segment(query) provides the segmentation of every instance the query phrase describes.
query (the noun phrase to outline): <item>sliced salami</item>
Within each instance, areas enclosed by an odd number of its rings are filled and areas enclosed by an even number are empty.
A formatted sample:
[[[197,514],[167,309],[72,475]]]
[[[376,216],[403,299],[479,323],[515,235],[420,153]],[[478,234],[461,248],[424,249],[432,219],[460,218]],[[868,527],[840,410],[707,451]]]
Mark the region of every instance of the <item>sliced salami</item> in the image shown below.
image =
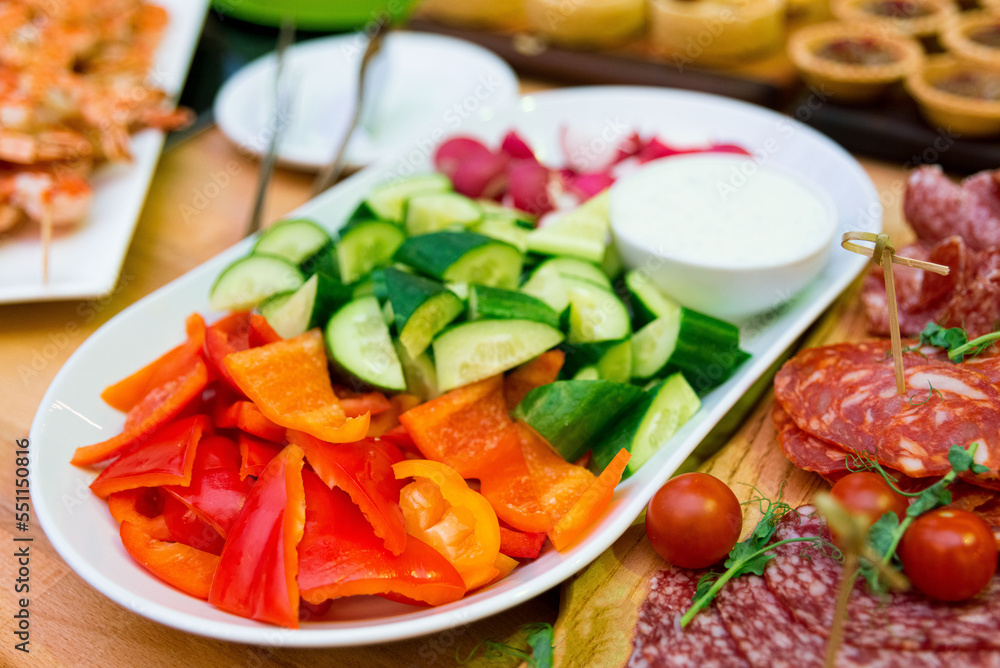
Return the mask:
[[[908,394],[898,395],[892,361],[885,357],[886,342],[839,344],[805,350],[784,365],[775,378],[775,396],[799,428],[818,438],[870,454],[882,464],[913,477],[942,475],[951,469],[946,456],[952,444],[967,446],[978,442],[976,460],[989,468],[994,479],[1000,462],[1000,391],[983,376],[956,364],[946,364],[914,353],[906,353],[905,372]]]
[[[776,428],[779,445],[786,456],[797,468],[817,473],[827,478],[837,478],[848,472],[847,462],[848,452],[841,447],[815,437],[799,428],[777,400],[772,408],[772,419]]]
[[[976,654],[976,659],[992,664],[1000,662],[1000,590],[1000,577],[995,577],[986,589],[969,601],[953,604],[935,602],[917,593],[890,594],[884,601],[867,593],[861,580],[856,584],[849,603],[844,636],[856,648],[909,650],[906,654],[915,657],[920,653],[911,650],[930,650],[934,652],[963,650],[955,656],[959,659],[973,658],[967,651],[986,650]],[[798,623],[811,633],[825,637],[832,623],[836,594],[843,568],[824,552],[808,543],[793,543],[775,548],[776,558],[769,563],[764,576],[768,589]],[[802,508],[799,516],[791,514],[782,519],[775,535],[776,540],[820,535],[828,537],[819,517],[807,515],[812,509]]]
[[[700,613],[682,630],[679,626],[679,618],[689,608],[702,572],[671,568],[657,573],[652,580],[650,594],[640,610],[632,654],[627,664],[630,668],[649,667],[706,668],[741,668],[748,665],[727,633],[717,612],[714,607]]]
[[[1000,246],[1000,171],[984,171],[969,177],[960,184],[953,183],[937,165],[928,165],[914,170],[909,177],[903,203],[904,215],[920,239],[931,241],[937,241],[952,235],[961,235],[972,249],[981,250]]]

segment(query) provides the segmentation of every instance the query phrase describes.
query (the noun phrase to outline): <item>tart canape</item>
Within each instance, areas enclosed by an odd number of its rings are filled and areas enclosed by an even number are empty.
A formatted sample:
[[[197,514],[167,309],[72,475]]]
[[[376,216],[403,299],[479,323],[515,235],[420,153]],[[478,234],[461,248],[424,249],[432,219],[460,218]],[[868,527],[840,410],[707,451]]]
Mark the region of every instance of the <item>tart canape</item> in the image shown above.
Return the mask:
[[[785,0],[650,0],[651,41],[654,47],[665,56],[684,62],[711,65],[731,63],[740,59],[774,50],[780,46],[784,38]]]
[[[975,137],[984,137],[1000,133],[1000,67],[990,67],[961,60],[951,55],[941,55],[928,58],[923,67],[908,76],[906,80],[907,89],[917,102],[924,116],[931,124],[949,129],[960,135]]]
[[[920,66],[924,55],[920,44],[913,38],[898,34],[886,33],[873,24],[829,22],[805,27],[794,33],[788,43],[789,56],[807,83],[818,88],[827,96],[838,101],[865,102],[879,96],[892,84],[900,81]]]
[[[523,0],[463,0],[459,2],[452,0],[424,0],[420,3],[419,11],[422,16],[447,24],[486,28],[500,28],[523,24],[524,20]]]
[[[941,40],[946,49],[958,58],[990,67],[1000,67],[1000,15],[983,12],[970,12],[961,15],[941,31]]]
[[[885,29],[921,38],[933,38],[948,19],[957,13],[957,7],[952,0],[831,0],[831,9],[834,16],[842,21],[862,21],[871,22]]]
[[[620,43],[641,30],[645,23],[645,0],[574,0],[570,2],[563,0],[524,0],[524,10],[530,29],[537,35],[553,43],[578,48],[596,48]]]

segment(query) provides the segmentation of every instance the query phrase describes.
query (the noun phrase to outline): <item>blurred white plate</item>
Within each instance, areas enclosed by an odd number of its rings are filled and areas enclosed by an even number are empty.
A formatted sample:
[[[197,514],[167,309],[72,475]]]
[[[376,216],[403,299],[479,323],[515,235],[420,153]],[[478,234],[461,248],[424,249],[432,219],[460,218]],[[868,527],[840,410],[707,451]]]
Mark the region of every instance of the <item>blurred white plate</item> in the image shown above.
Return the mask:
[[[40,226],[30,223],[22,226],[13,234],[0,239],[0,303],[10,303],[98,297],[110,293],[115,286],[163,146],[164,132],[148,128],[132,136],[133,162],[104,165],[97,169],[90,180],[94,188],[92,206],[86,218],[75,226],[55,231],[50,252],[50,275],[48,283],[42,281],[42,249]],[[170,19],[154,62],[153,75],[155,84],[173,96],[179,94],[184,82],[210,0],[156,0],[168,12]]]
[[[353,597],[333,603],[333,620],[305,623],[297,630],[273,627],[231,615],[162,583],[131,559],[120,542],[117,525],[105,506],[87,487],[95,475],[68,463],[76,447],[98,442],[121,430],[125,419],[99,399],[103,388],[138,369],[184,339],[184,317],[197,310],[210,321],[221,315],[209,312],[208,292],[216,277],[230,263],[249,252],[255,240],[251,236],[118,314],[81,345],[60,371],[41,402],[30,432],[35,465],[31,469],[32,500],[40,523],[57,551],[82,578],[108,597],[143,616],[178,629],[223,640],[277,646],[349,646],[393,641],[459,626],[510,608],[551,588],[585,567],[621,536],[654,493],[749,388],[866,266],[867,258],[837,249],[831,253],[818,277],[780,310],[743,325],[741,346],[754,355],[734,376],[704,397],[702,409],[634,475],[619,485],[608,509],[579,541],[561,553],[549,547],[537,559],[519,566],[508,577],[457,602],[436,608],[415,608],[372,597]],[[587,150],[599,151],[604,143],[618,143],[635,129],[679,146],[698,146],[711,141],[740,144],[762,160],[797,171],[825,189],[836,204],[838,231],[852,229],[879,232],[882,208],[876,190],[860,165],[837,144],[814,130],[775,112],[717,96],[655,88],[602,87],[559,90],[523,97],[518,107],[492,121],[463,130],[493,145],[512,127],[522,134],[545,163],[564,163],[559,141],[560,127],[571,126],[593,132]],[[311,217],[332,230],[339,228],[364,196],[387,179],[432,169],[425,154],[408,163],[395,156],[354,175],[289,215]]]
[[[366,97],[372,96],[360,127],[347,149],[348,164],[362,167],[390,154],[407,154],[413,150],[425,153],[471,120],[487,118],[517,101],[518,83],[515,74],[501,59],[483,48],[461,40],[429,34],[393,31],[386,36],[382,51],[369,67]],[[292,90],[291,108],[278,149],[278,160],[285,166],[303,169],[318,169],[330,161],[345,132],[356,103],[358,69],[368,41],[363,32],[305,41],[288,48],[285,75]],[[271,53],[247,65],[226,82],[217,96],[214,108],[216,122],[229,139],[245,150],[260,155],[266,152],[273,129],[275,55]]]

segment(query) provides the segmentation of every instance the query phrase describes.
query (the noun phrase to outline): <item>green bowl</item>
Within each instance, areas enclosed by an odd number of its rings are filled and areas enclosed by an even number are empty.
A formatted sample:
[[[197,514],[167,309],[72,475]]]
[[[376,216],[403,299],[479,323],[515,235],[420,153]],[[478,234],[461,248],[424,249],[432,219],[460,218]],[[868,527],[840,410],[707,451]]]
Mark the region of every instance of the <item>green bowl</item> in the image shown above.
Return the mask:
[[[287,15],[295,19],[296,27],[305,30],[350,30],[359,28],[372,21],[383,20],[387,13],[393,22],[398,22],[406,17],[417,0],[212,0],[213,8],[223,14],[252,23],[278,27]]]

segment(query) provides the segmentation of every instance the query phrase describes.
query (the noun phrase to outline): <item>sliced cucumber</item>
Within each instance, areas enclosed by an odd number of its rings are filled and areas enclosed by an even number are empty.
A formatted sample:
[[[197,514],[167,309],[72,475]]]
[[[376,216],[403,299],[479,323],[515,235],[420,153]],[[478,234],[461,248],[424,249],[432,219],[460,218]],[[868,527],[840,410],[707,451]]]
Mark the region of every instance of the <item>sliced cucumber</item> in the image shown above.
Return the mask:
[[[553,266],[546,267],[544,263],[532,272],[528,280],[521,286],[520,291],[544,302],[557,313],[562,314],[569,305],[569,298],[567,288],[557,267]]]
[[[505,319],[510,320],[529,320],[546,324],[554,328],[559,329],[559,315],[546,304],[537,298],[519,292],[479,285],[471,285],[469,293],[469,320]]]
[[[632,345],[629,338],[618,340],[587,343],[574,346],[567,346],[567,356],[562,370],[565,376],[576,378],[581,371],[586,368],[593,368],[600,379],[618,382],[629,382],[632,377]]]
[[[402,344],[397,339],[395,346],[403,371],[408,392],[417,396],[425,401],[435,398],[440,395],[434,363],[426,352],[415,358],[410,358]]]
[[[283,291],[296,290],[304,281],[304,277],[296,265],[281,257],[263,254],[253,254],[233,262],[221,273],[210,290],[209,303],[211,309],[216,311],[243,310],[252,308],[270,296]]]
[[[530,230],[521,225],[518,221],[488,214],[472,229],[476,232],[510,244],[524,254],[527,250],[527,238]]]
[[[429,276],[448,282],[458,282],[475,283],[512,289],[516,288],[521,271],[523,256],[514,246],[483,235],[469,232],[436,232],[407,239],[395,254],[395,259]]]
[[[405,239],[405,233],[395,224],[383,221],[365,221],[352,226],[343,231],[337,245],[336,250],[341,280],[345,284],[353,283],[366,276],[375,268],[388,265],[397,249],[402,245]]]
[[[376,188],[364,202],[372,213],[380,219],[389,221],[402,222],[406,200],[420,193],[441,192],[451,191],[452,186],[448,178],[442,174],[432,173],[395,181]]]
[[[625,275],[625,283],[632,297],[632,302],[637,322],[641,325],[652,321],[659,317],[674,317],[679,307],[677,302],[663,294],[655,285],[645,272],[637,270],[632,270]]]
[[[600,341],[618,340],[628,337],[632,331],[628,311],[617,295],[604,286],[585,280],[563,275],[562,280],[566,287],[570,304],[569,315],[569,344],[576,344]]]
[[[326,328],[325,336],[331,360],[340,371],[347,373],[368,386],[393,392],[401,392],[407,390],[402,368],[377,299],[373,296],[353,300],[342,307],[330,318]]]
[[[608,193],[605,191],[589,200],[576,209],[561,216],[553,222],[530,233],[528,240],[528,249],[539,254],[562,256],[568,255],[600,264],[604,259],[610,231],[608,211]]]
[[[447,391],[488,377],[507,370],[536,357],[563,341],[563,334],[557,329],[545,324],[526,320],[482,320],[457,325],[443,332],[432,344],[440,391]]]
[[[591,470],[599,473],[623,447],[632,454],[625,475],[634,473],[658,451],[700,408],[701,401],[681,373],[676,373],[667,378],[663,383],[644,393],[644,397],[626,411],[611,424],[611,429],[591,442],[591,448],[593,456],[590,466]]]
[[[573,376],[572,380],[586,380],[591,381],[596,380],[600,380],[600,373],[596,366],[588,366],[580,369]]]
[[[501,217],[518,221],[529,229],[534,229],[534,224],[535,216],[517,208],[504,206],[490,199],[479,199],[477,201],[487,216]]]
[[[371,296],[376,294],[375,281],[368,279],[355,284],[352,286],[352,299],[358,299],[362,297]]]
[[[543,261],[534,272],[541,270],[548,271],[556,270],[560,275],[586,280],[604,286],[610,290],[612,283],[602,268],[590,262],[570,257],[558,257]]]
[[[297,290],[290,294],[282,293],[278,298],[272,297],[261,304],[260,311],[275,331],[284,338],[292,338],[312,328],[322,326],[328,321],[333,312],[352,298],[352,290],[338,281],[324,274],[314,274]]]
[[[467,228],[479,222],[483,216],[482,208],[473,200],[457,193],[448,192],[444,193],[429,193],[417,194],[406,201],[404,207],[404,221],[408,235],[413,236],[435,232],[454,227]]]
[[[567,461],[575,461],[587,451],[589,442],[601,433],[603,429],[643,395],[643,391],[634,385],[603,380],[558,381],[532,389],[515,409],[514,416],[526,422],[548,440]]]
[[[271,255],[282,257],[297,265],[302,263],[330,245],[332,241],[327,231],[313,221],[306,219],[280,220],[262,231],[251,253]]]
[[[417,358],[427,349],[435,335],[441,331],[464,310],[464,302],[441,283],[427,278],[388,267],[382,273],[392,308],[399,340],[411,358]]]

